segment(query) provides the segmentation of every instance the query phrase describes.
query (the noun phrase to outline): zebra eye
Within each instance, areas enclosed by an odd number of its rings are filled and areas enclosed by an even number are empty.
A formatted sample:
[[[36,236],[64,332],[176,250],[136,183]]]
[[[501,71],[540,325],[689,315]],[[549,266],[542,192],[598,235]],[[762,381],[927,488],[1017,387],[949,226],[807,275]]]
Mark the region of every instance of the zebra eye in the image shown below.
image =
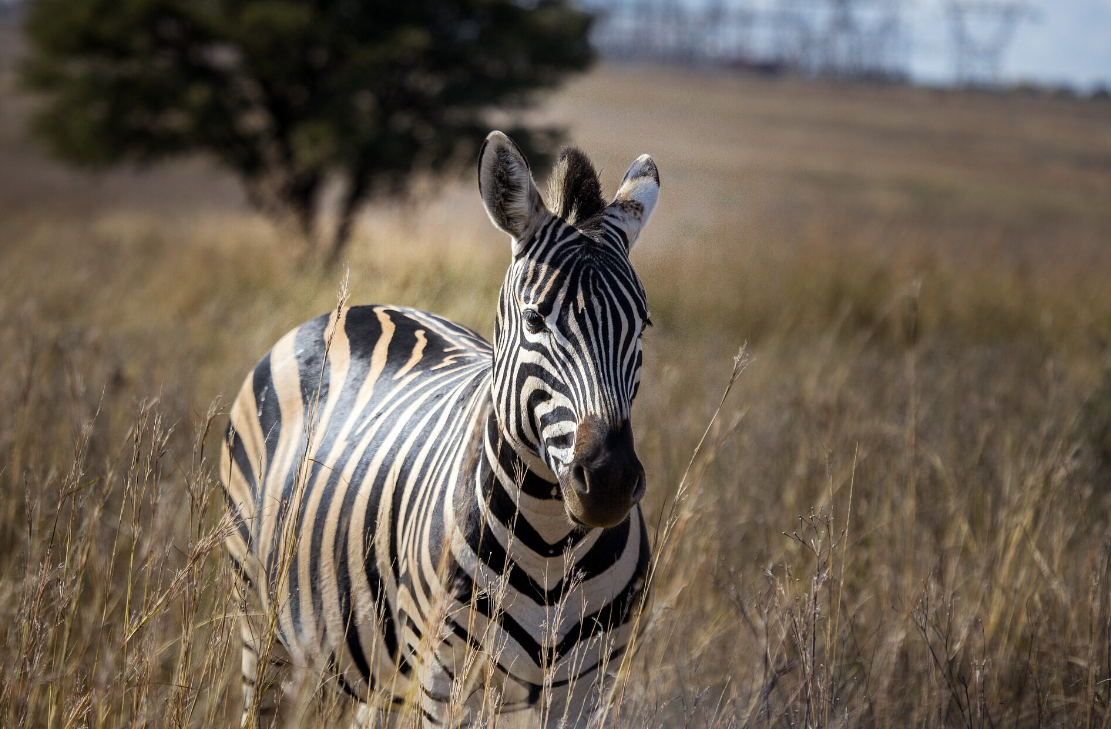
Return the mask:
[[[546,329],[546,322],[544,317],[535,310],[531,309],[526,309],[523,313],[523,317],[526,328],[532,333],[538,333]]]

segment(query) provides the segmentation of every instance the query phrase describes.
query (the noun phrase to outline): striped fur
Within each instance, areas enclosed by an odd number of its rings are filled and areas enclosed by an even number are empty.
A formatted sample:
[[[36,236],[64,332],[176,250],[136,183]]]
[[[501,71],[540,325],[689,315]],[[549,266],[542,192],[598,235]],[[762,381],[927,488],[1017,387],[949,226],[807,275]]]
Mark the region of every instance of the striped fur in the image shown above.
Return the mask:
[[[567,481],[584,421],[615,434],[627,422],[639,382],[640,337],[649,317],[644,294],[627,254],[646,218],[644,195],[629,197],[629,177],[588,235],[519,189],[494,202],[500,221],[523,227],[499,298],[493,347],[471,330],[425,312],[390,306],[356,306],[313,319],[284,336],[248,375],[232,408],[222,474],[235,531],[227,541],[243,604],[244,725],[252,725],[280,709],[282,677],[290,668],[358,700],[380,725],[409,715],[426,727],[466,723],[482,713],[504,715],[526,726],[587,726],[609,687],[608,678],[629,641],[634,613],[641,603],[649,560],[648,533],[639,506],[632,506],[614,527],[588,529],[589,512],[576,516]],[[546,329],[533,333],[521,317],[529,307],[545,318]],[[491,135],[496,151],[519,154],[508,139]],[[484,202],[506,191],[483,184]],[[534,185],[509,174],[501,182]],[[654,164],[635,163],[656,178]]]

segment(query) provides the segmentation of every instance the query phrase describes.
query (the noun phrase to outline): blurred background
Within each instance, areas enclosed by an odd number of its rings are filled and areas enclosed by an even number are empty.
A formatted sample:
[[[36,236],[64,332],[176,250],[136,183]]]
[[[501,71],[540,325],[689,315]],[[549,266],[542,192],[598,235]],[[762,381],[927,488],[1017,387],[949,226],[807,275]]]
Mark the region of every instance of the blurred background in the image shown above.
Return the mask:
[[[645,637],[618,703],[616,727],[1108,726],[1111,721],[1111,89],[1111,3],[1101,0],[1017,3],[952,0],[702,0],[378,2],[268,0],[0,1],[0,413],[0,724],[13,727],[233,726],[238,716],[238,662],[217,522],[222,505],[215,472],[224,412],[249,367],[288,329],[333,307],[346,274],[352,303],[391,302],[435,311],[490,335],[509,245],[485,218],[474,181],[473,160],[487,131],[502,127],[528,150],[540,185],[559,143],[576,143],[596,160],[609,195],[634,157],[650,152],[662,172],[661,204],[633,257],[654,313],[634,423],[649,479],[648,517],[671,524]],[[692,465],[692,453],[711,420],[742,344],[747,363]]]

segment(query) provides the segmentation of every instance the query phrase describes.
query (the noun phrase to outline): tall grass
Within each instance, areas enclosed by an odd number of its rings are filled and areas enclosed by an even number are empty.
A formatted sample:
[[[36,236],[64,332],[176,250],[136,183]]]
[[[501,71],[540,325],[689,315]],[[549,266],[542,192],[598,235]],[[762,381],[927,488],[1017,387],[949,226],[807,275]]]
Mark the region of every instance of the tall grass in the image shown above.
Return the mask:
[[[917,329],[915,321],[932,306],[927,288],[894,289],[896,295],[868,318],[853,322],[850,296],[819,325],[795,322],[755,340],[729,399],[715,417],[713,407],[728,373],[728,355],[681,328],[682,316],[661,316],[647,344],[648,370],[635,414],[639,448],[651,478],[648,506],[658,565],[634,653],[617,669],[620,680],[608,717],[614,726],[1101,726],[1110,719],[1107,476],[1103,438],[1111,406],[1099,360],[1035,329],[1017,338],[979,343]],[[45,321],[25,311],[5,319],[2,441],[6,500],[0,525],[3,571],[0,719],[5,726],[205,726],[239,721],[237,602],[221,555],[223,524],[215,477],[221,406],[197,405],[190,392],[205,388],[205,361],[248,360],[265,345],[229,353],[222,334],[196,364],[182,357],[177,381],[156,382],[164,372],[130,370],[125,355],[154,362],[195,348],[190,337],[169,336],[159,328],[184,314],[153,307],[111,327]],[[455,287],[496,287],[497,257],[474,279],[474,257],[442,258],[436,272],[409,273],[410,256],[375,261],[382,281],[439,277],[439,311],[473,305]],[[198,286],[239,291],[260,276],[290,276],[287,292],[329,287],[330,275],[249,269],[257,242],[239,248],[235,281],[195,278]],[[317,675],[297,702],[303,720],[320,720],[350,711]],[[170,258],[168,277],[207,264],[208,251],[194,243],[174,253],[175,241],[152,231],[151,249]],[[223,364],[230,389],[244,367]],[[42,292],[34,306],[55,306]],[[100,303],[116,316],[116,301]]]
[[[0,591],[3,613],[0,692],[0,724],[13,727],[158,726],[207,725],[222,718],[227,697],[227,658],[232,647],[233,603],[227,599],[229,581],[220,550],[227,527],[206,451],[217,409],[201,414],[195,434],[180,432],[156,398],[130,404],[130,423],[120,438],[109,438],[103,419],[104,394],[85,387],[86,371],[63,345],[38,348],[33,342],[10,372],[4,401],[15,405],[13,429],[4,433],[4,500],[0,530],[4,579]]]

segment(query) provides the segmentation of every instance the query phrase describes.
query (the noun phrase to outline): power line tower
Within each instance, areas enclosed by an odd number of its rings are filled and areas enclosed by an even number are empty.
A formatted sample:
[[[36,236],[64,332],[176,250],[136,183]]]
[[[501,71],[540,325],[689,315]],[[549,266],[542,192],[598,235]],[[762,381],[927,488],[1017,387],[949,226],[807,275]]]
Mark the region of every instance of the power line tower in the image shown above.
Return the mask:
[[[855,76],[862,65],[864,52],[860,28],[856,16],[856,0],[830,0],[825,26],[821,35],[818,65],[819,72],[829,76]]]
[[[801,49],[799,66],[807,72],[829,77],[860,79],[864,78],[893,79],[905,77],[906,40],[902,16],[904,0],[786,0],[782,6],[789,32],[781,36]]]
[[[770,73],[789,71],[810,75],[852,79],[900,79],[905,77],[905,42],[901,14],[905,0],[677,0],[579,0],[599,15],[592,38],[602,54],[615,60],[648,61],[688,66],[721,66]]]
[[[958,84],[965,86],[995,87],[1000,84],[1003,57],[1020,23],[1024,20],[1035,18],[1034,10],[1024,1],[949,0],[948,10],[954,57],[955,76]]]

